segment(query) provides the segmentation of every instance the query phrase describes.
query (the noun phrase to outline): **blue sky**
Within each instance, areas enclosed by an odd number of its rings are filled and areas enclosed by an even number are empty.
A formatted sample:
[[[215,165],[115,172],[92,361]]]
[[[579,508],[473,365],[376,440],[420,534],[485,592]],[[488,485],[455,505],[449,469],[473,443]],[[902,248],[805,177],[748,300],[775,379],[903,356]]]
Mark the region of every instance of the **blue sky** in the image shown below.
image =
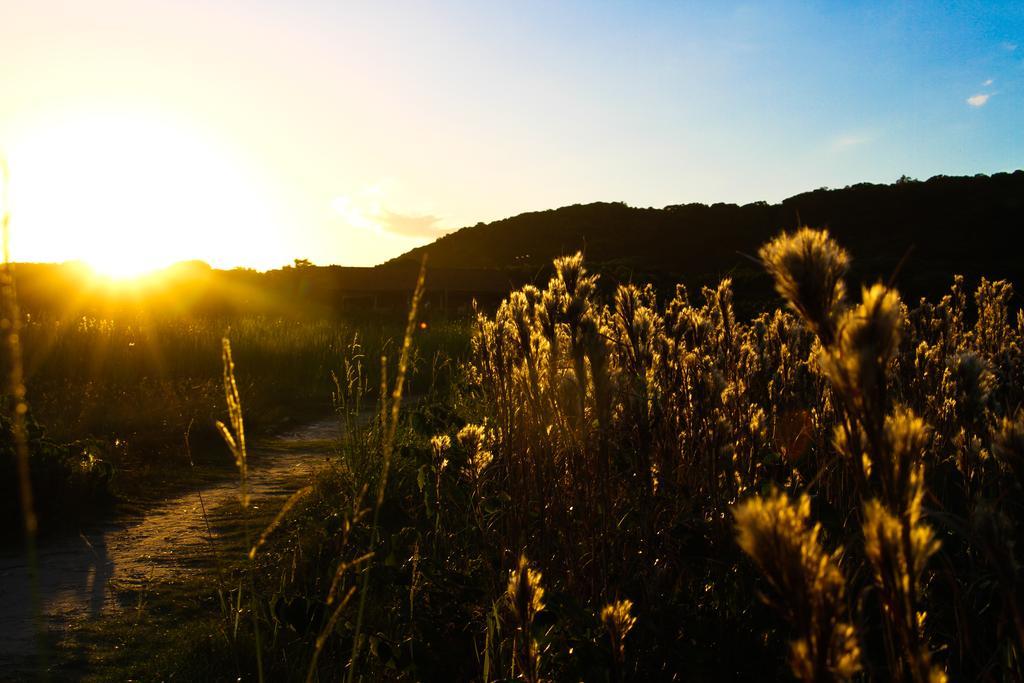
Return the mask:
[[[216,216],[158,252],[265,268],[301,256],[321,263],[374,264],[454,228],[528,211],[602,199],[649,207],[686,202],[777,200],[811,188],[942,174],[992,173],[1024,167],[1024,2],[951,3],[785,2],[746,3],[593,2],[433,3],[96,1],[69,8],[68,3],[0,1],[0,39],[10,57],[0,67],[8,92],[0,103],[0,140],[28,170],[33,158],[72,169],[59,155],[77,153],[69,139],[103,138],[109,162],[100,170],[69,172],[67,181],[101,214],[127,170],[149,204],[181,205],[189,216]],[[51,212],[35,224],[38,242],[21,241],[24,258],[61,260],[59,215]],[[121,224],[97,221],[96,242],[107,249],[148,217],[142,207],[123,214]],[[61,190],[31,187],[31,172],[24,170],[24,222],[47,213],[34,207]],[[195,189],[165,177],[178,162]],[[117,134],[126,120],[137,133],[129,145]],[[129,153],[148,148],[152,171]],[[224,180],[222,199],[204,193]],[[173,137],[202,142],[166,145]]]

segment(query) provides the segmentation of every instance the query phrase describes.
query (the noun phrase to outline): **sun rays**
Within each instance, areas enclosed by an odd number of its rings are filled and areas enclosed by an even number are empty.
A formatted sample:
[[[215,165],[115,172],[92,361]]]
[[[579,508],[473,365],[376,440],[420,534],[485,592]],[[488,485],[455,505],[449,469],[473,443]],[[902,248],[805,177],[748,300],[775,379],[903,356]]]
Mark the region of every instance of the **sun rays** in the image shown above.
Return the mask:
[[[133,277],[198,256],[231,264],[270,267],[281,259],[278,246],[281,227],[276,224],[265,193],[224,147],[182,123],[140,112],[80,112],[36,125],[17,136],[8,151],[11,174],[11,201],[15,259],[23,261],[80,260],[101,274],[117,279]]]

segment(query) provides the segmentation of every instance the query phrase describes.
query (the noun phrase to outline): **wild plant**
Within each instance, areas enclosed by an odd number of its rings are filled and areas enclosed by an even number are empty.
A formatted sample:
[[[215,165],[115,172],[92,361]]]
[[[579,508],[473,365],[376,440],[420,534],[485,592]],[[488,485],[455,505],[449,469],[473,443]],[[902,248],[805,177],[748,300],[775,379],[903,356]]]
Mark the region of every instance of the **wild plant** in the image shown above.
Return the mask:
[[[790,666],[794,676],[803,681],[851,680],[861,669],[861,654],[856,631],[847,614],[846,580],[839,566],[842,548],[830,553],[823,549],[820,542],[821,525],[810,523],[810,498],[805,494],[794,502],[785,493],[777,492],[767,497],[752,496],[734,508],[739,545],[755,562],[764,573],[773,593],[768,599],[784,614],[794,630],[795,638],[790,644]]]
[[[38,578],[39,570],[36,543],[38,527],[30,467],[29,438],[27,416],[28,412],[22,350],[22,318],[15,285],[14,270],[10,252],[10,236],[9,178],[6,160],[0,157],[0,237],[2,241],[3,262],[0,268],[0,324],[5,352],[3,359],[6,366],[6,386],[0,394],[3,399],[3,436],[10,439],[11,453],[14,457],[25,553],[30,576],[30,597],[34,628],[40,645],[39,654],[42,659],[45,655]]]
[[[612,674],[613,680],[620,680],[623,676],[623,671],[625,667],[625,639],[636,623],[636,617],[632,615],[633,602],[627,599],[612,602],[604,606],[601,611],[600,616],[602,623],[605,627],[609,636],[612,652],[613,669]]]
[[[0,272],[0,329],[3,333],[7,368],[6,410],[11,416],[11,431],[17,468],[18,485],[25,542],[31,565],[35,565],[34,554],[37,523],[30,476],[28,442],[26,417],[28,410],[22,358],[22,318],[18,302],[10,253],[10,218],[8,188],[8,173],[6,162],[0,161],[0,231],[2,235],[3,263]]]
[[[426,271],[426,260],[424,257],[412,297],[404,336],[398,359],[394,383],[389,393],[386,373],[387,357],[381,356],[381,369],[380,415],[382,434],[380,471],[377,478],[369,545],[370,553],[374,552],[379,535],[380,512],[384,502],[401,411],[401,406],[412,349],[412,343],[420,300],[423,295]],[[347,681],[351,682],[354,678],[362,643],[362,627],[369,590],[369,560],[362,569],[362,582],[356,619],[351,657],[348,664]]]
[[[505,595],[514,630],[513,643],[513,667],[511,678],[521,677],[529,683],[537,683],[540,679],[541,653],[533,631],[535,617],[545,608],[544,597],[544,589],[541,584],[542,574],[529,566],[529,561],[525,555],[521,555],[516,567],[510,571]]]
[[[349,549],[332,536],[318,556],[345,568],[344,578],[328,590],[340,605],[347,594],[375,607],[331,623],[328,609],[316,628],[354,646],[346,674],[428,679],[451,675],[488,680],[507,673],[525,679],[706,679],[790,674],[801,680],[885,679],[923,681],[1020,677],[1024,647],[1020,547],[1024,542],[1022,380],[1024,316],[1014,313],[1007,285],[983,282],[972,298],[962,277],[939,302],[907,307],[894,287],[882,283],[847,291],[850,257],[826,232],[803,229],[773,241],[759,253],[788,306],[744,319],[734,311],[732,281],[691,291],[679,286],[664,299],[653,287],[621,283],[606,298],[580,254],[558,260],[547,283],[514,291],[492,314],[476,311],[469,356],[445,406],[417,404],[403,421],[387,381],[379,417],[350,442],[365,451],[363,460],[342,457],[337,474],[354,498],[369,483],[370,509],[379,512],[385,484],[391,521],[354,525]],[[523,548],[543,563],[544,578],[520,555]],[[374,580],[367,599],[371,564],[396,585]],[[338,394],[364,384],[343,378]]]
[[[356,591],[356,585],[349,586],[342,594],[343,582],[349,572],[372,560],[374,553],[371,551],[349,560],[341,559],[336,568],[324,601],[326,606],[330,611],[325,623],[316,637],[306,679],[307,683],[311,683],[317,678],[319,658],[329,638],[334,632],[340,618],[349,604]],[[359,524],[368,511],[362,506],[366,491],[365,486],[355,500],[351,514],[344,518],[340,544],[343,548],[349,544],[349,537],[355,525]]]
[[[851,472],[857,495],[865,501],[862,522],[866,553],[882,596],[890,674],[919,682],[942,676],[941,669],[932,668],[919,595],[926,563],[939,547],[933,531],[922,519],[924,468],[922,455],[928,441],[926,425],[910,411],[895,406],[889,374],[900,345],[906,313],[896,292],[880,284],[862,290],[861,303],[842,310],[842,279],[831,276],[844,270],[848,258],[826,233],[803,230],[792,236],[784,234],[759,251],[775,280],[778,291],[789,298],[790,306],[801,313],[822,344],[818,362],[842,408],[843,417],[835,429],[835,445]],[[817,286],[805,281],[817,277]]]
[[[246,548],[251,548],[248,552],[249,565],[250,613],[252,619],[256,656],[258,680],[262,683],[264,678],[262,646],[260,631],[260,613],[256,583],[255,553],[257,548],[251,542],[250,521],[251,513],[248,480],[248,457],[241,400],[235,376],[235,370],[229,338],[224,337],[222,343],[223,377],[225,398],[230,426],[218,420],[216,426],[235,459],[236,465],[239,471],[240,487],[239,499],[241,507]],[[239,590],[239,602],[241,599],[241,590]]]
[[[507,549],[524,544],[545,557],[546,577],[570,593],[598,602],[629,576],[654,597],[658,582],[694,569],[666,528],[698,524],[710,548],[727,532],[725,510],[755,494],[771,485],[813,498],[824,519],[792,531],[794,547],[820,542],[820,530],[843,546],[849,581],[836,572],[830,590],[845,597],[824,622],[839,623],[867,672],[913,680],[937,679],[954,664],[959,672],[984,670],[996,651],[967,645],[967,628],[994,635],[1013,662],[1021,650],[1017,597],[1001,611],[991,632],[964,601],[985,584],[979,571],[997,571],[1007,594],[1020,595],[1014,556],[985,539],[1021,534],[1022,509],[1001,491],[1019,490],[1013,413],[1021,401],[1023,315],[1012,316],[1008,284],[981,282],[973,302],[979,314],[973,322],[965,281],[956,277],[947,297],[908,310],[894,288],[880,284],[864,287],[857,302],[846,297],[850,256],[826,232],[803,229],[768,243],[759,254],[792,312],[770,311],[743,322],[732,312],[730,283],[702,289],[697,303],[683,287],[661,304],[652,288],[621,284],[602,306],[593,280],[579,257],[559,260],[546,287],[515,291],[493,316],[477,315],[468,379],[481,398],[471,420],[493,420],[493,465],[485,489],[512,497],[500,534]],[[825,647],[814,645],[817,662],[797,676],[822,675]],[[720,576],[712,575],[690,589],[727,590]],[[764,555],[757,563],[768,576],[782,558]],[[774,590],[776,606],[798,593]],[[952,607],[930,592],[953,592]],[[808,611],[809,597],[786,609]]]

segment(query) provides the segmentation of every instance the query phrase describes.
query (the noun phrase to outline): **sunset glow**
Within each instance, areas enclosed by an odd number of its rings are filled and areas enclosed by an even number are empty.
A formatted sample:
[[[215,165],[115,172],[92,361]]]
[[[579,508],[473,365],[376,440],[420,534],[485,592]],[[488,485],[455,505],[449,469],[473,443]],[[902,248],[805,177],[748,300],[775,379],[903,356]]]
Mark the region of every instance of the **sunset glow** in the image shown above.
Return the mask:
[[[279,262],[277,233],[281,227],[275,224],[265,196],[227,152],[195,132],[171,122],[138,114],[84,112],[69,114],[66,118],[44,122],[15,140],[8,153],[11,169],[10,200],[14,230],[13,249],[20,260],[82,261],[103,274],[118,277],[137,275],[206,253],[222,253],[221,265],[243,264],[268,267]],[[232,228],[243,227],[250,239],[235,240]]]
[[[537,3],[520,6],[480,3],[165,2],[102,1],[1,3],[0,40],[10,58],[0,62],[0,149],[10,160],[15,259],[38,261],[84,260],[107,272],[134,273],[186,258],[263,270],[306,258],[317,264],[376,265],[454,230],[527,212],[601,200],[654,207],[693,202],[772,202],[809,189],[944,174],[989,173],[1017,168],[1024,153],[1017,130],[1021,107],[1020,12],[1011,2],[959,9],[925,5],[799,4]]]

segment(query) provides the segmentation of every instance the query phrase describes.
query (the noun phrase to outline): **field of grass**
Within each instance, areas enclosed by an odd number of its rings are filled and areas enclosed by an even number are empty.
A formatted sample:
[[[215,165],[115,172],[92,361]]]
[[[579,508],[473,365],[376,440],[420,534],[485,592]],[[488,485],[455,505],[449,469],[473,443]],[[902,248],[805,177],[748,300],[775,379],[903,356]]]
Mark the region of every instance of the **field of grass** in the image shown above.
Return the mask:
[[[385,376],[357,369],[346,335],[313,325],[303,331],[242,325],[232,337],[235,374],[227,373],[228,393],[257,414],[295,383],[324,382],[337,367],[336,403],[347,427],[334,460],[272,520],[241,510],[251,529],[245,541],[221,548],[231,560],[224,573],[201,577],[147,615],[124,613],[90,627],[91,649],[83,664],[107,678],[217,680],[571,680],[604,681],[689,680],[1019,680],[1024,674],[1024,580],[1019,549],[1024,545],[1024,319],[1008,283],[983,281],[971,289],[958,277],[940,302],[907,302],[885,284],[846,283],[849,255],[825,233],[805,229],[765,244],[759,255],[786,307],[737,320],[729,281],[659,302],[651,289],[623,284],[605,301],[579,255],[559,259],[548,286],[514,291],[494,314],[477,316],[466,348],[456,331],[435,338],[450,357],[433,364],[411,316],[404,334],[397,328]],[[220,358],[183,350],[197,365],[168,363],[167,376],[182,379],[202,366],[212,413],[222,419],[245,478],[238,405],[214,403]],[[153,348],[205,348],[220,332],[165,332],[165,336],[93,330],[87,325],[77,334]],[[120,387],[144,383],[145,365],[125,364]],[[376,419],[353,420],[351,405],[377,403]]]
[[[344,359],[356,345],[368,379],[379,387],[379,360],[402,334],[402,321],[381,317],[334,321],[250,316],[220,317],[142,316],[109,318],[77,317],[72,319],[36,316],[27,318],[20,333],[33,451],[52,466],[36,482],[42,490],[36,499],[46,532],[70,513],[68,497],[83,476],[90,481],[86,498],[70,508],[85,514],[108,493],[133,499],[162,495],[165,490],[194,484],[195,471],[182,469],[189,459],[184,445],[187,434],[202,475],[231,474],[232,462],[213,426],[225,410],[220,349],[222,337],[231,338],[238,366],[238,383],[245,398],[250,429],[257,434],[281,429],[332,411],[336,375],[344,375]],[[441,323],[419,333],[419,355],[415,360],[414,382],[420,382],[440,345],[449,348],[469,343],[465,324]],[[0,488],[14,515],[16,477],[11,476]],[[61,509],[49,515],[50,503]]]

